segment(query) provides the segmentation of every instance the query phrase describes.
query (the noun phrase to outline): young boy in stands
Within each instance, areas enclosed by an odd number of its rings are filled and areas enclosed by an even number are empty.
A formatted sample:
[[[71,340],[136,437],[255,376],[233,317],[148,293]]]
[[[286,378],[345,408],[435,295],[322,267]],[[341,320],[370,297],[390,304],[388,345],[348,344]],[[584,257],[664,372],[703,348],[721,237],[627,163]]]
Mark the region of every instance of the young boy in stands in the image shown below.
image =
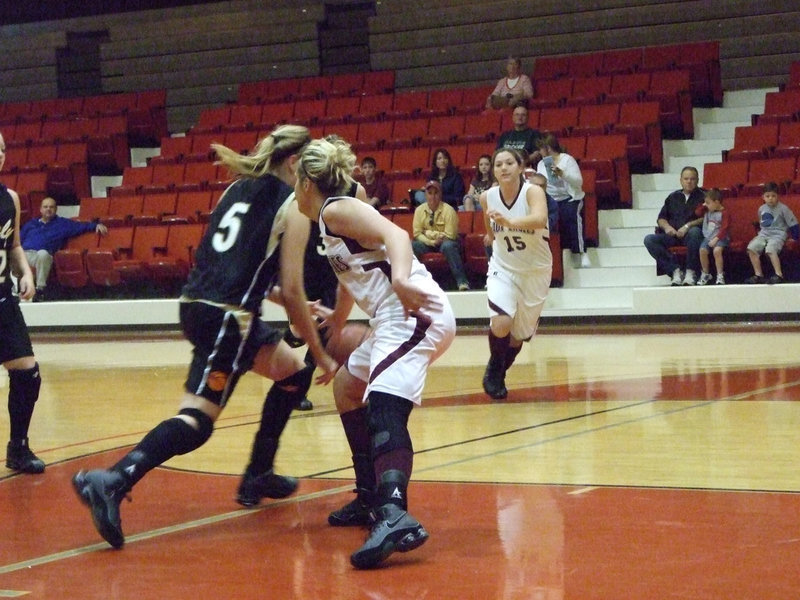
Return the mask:
[[[757,236],[748,244],[747,251],[754,270],[754,275],[747,279],[744,283],[753,284],[763,283],[776,284],[785,282],[780,261],[779,254],[784,245],[789,232],[796,241],[800,236],[800,227],[797,219],[793,212],[784,204],[779,201],[778,187],[776,183],[770,182],[764,185],[763,195],[764,203],[758,210],[758,218],[760,225],[760,230]],[[771,263],[774,271],[772,276],[765,280],[762,268],[760,255],[765,252]]]
[[[708,285],[711,281],[709,254],[713,253],[717,276],[715,283],[719,285],[725,285],[724,272],[724,260],[723,256],[724,250],[729,244],[728,228],[729,224],[729,217],[723,206],[722,194],[718,188],[712,188],[706,192],[703,206],[705,211],[702,229],[704,237],[699,250],[699,256],[702,272],[696,285]]]

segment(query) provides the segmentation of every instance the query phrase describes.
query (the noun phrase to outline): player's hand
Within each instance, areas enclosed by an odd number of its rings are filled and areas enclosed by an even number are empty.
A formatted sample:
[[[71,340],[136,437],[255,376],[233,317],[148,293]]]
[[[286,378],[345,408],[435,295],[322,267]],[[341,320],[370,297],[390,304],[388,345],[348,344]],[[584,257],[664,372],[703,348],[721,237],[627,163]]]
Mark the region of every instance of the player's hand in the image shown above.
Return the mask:
[[[400,301],[403,307],[405,317],[408,318],[411,312],[419,311],[423,309],[435,310],[441,307],[441,303],[436,296],[406,281],[394,281],[392,286]]]
[[[339,368],[339,364],[328,354],[324,353],[320,360],[316,360],[316,366],[321,372],[315,379],[315,383],[319,385],[326,385],[332,381],[336,374]]]
[[[32,276],[28,275],[24,275],[18,279],[18,292],[20,300],[31,300],[34,296],[36,291]]]

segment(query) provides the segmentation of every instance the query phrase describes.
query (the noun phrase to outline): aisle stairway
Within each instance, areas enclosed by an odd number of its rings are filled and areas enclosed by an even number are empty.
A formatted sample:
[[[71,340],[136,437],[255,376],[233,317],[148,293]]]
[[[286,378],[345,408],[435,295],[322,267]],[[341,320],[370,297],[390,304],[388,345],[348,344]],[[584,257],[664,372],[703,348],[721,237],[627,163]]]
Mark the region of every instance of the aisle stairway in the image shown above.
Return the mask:
[[[667,194],[679,188],[680,168],[693,165],[700,172],[701,186],[704,163],[721,161],[721,151],[733,147],[734,127],[751,124],[751,115],[763,113],[765,95],[770,89],[726,92],[722,108],[694,109],[695,139],[664,142],[665,172],[651,175],[634,175],[632,183],[634,194],[633,209],[603,210],[599,214],[600,246],[589,249],[590,267],[576,268],[568,252],[564,257],[564,288],[551,290],[544,312],[544,316],[575,317],[597,315],[679,314],[691,308],[693,302],[713,299],[720,312],[748,312],[742,301],[741,286],[712,289],[669,288],[667,277],[656,277],[654,262],[643,246],[643,237],[652,232],[660,209]],[[784,301],[784,293],[773,293],[774,301],[761,308],[768,312],[799,312],[800,308],[797,300]],[[763,291],[749,288],[760,296]],[[705,292],[705,296],[696,296],[700,292]],[[766,291],[766,286],[756,286]]]

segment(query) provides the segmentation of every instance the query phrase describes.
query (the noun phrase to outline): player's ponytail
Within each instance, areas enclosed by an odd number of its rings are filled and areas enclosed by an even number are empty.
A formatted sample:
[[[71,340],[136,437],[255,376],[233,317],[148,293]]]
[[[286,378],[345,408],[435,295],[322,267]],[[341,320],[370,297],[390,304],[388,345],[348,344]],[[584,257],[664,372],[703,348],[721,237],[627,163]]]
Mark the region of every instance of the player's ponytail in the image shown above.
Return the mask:
[[[232,174],[236,176],[255,178],[261,177],[269,173],[291,155],[299,153],[311,141],[308,129],[297,125],[282,125],[260,140],[251,153],[245,155],[240,154],[221,144],[214,143],[210,145],[218,157],[216,164],[225,165]]]

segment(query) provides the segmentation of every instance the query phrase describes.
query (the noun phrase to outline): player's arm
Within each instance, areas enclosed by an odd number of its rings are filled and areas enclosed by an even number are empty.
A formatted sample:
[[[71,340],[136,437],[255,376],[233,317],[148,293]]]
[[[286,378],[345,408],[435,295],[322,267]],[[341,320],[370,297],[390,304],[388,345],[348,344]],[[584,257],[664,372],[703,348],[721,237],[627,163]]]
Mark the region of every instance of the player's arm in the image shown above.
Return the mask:
[[[282,301],[290,321],[297,330],[300,337],[305,340],[317,364],[322,367],[332,360],[325,352],[314,320],[309,309],[304,287],[304,256],[310,230],[310,220],[300,213],[296,202],[292,202],[288,210],[286,228],[281,242],[280,261],[280,288]]]
[[[14,203],[15,209],[14,239],[13,244],[9,252],[9,263],[11,271],[18,279],[19,297],[24,300],[29,300],[35,295],[35,287],[32,272],[25,256],[20,240],[20,204],[18,194],[14,191],[10,189],[8,191],[11,196]]]

